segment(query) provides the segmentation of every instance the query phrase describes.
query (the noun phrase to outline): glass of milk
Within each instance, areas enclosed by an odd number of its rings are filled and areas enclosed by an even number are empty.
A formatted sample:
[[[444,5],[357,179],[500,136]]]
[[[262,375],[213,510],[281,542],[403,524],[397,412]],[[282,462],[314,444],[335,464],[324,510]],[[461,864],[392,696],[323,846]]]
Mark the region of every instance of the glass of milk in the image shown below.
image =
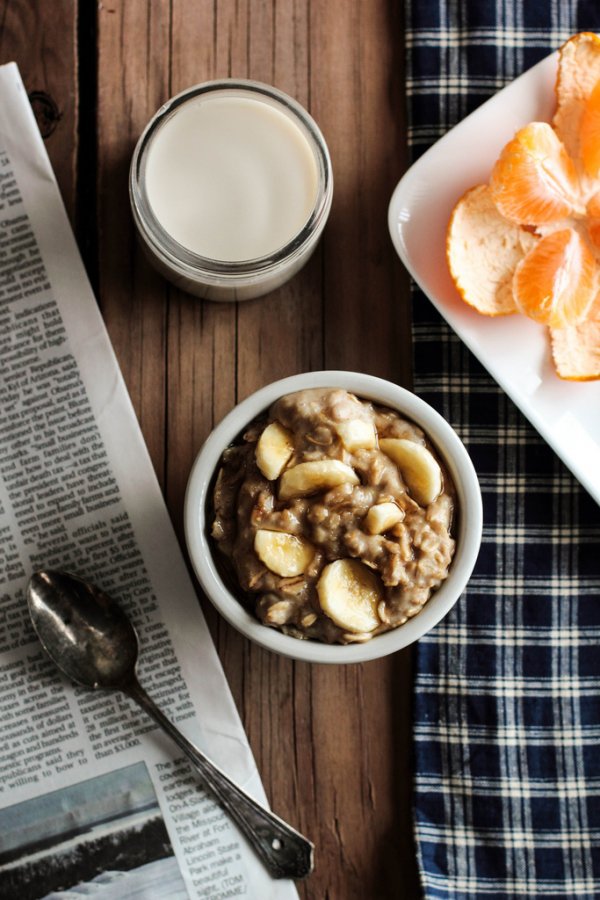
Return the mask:
[[[289,96],[272,87],[253,81],[221,80],[195,86],[174,97],[158,110],[140,137],[133,156],[130,172],[130,197],[134,220],[143,246],[154,266],[176,285],[189,293],[215,300],[245,300],[265,294],[287,281],[309,258],[325,225],[332,201],[333,179],[328,149],[318,126],[305,110]]]

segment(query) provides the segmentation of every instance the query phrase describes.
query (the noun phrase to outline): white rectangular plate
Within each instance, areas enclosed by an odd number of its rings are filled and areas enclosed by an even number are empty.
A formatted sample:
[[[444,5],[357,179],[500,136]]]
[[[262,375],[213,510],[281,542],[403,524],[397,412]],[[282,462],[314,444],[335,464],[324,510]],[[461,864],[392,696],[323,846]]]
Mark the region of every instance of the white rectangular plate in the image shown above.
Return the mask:
[[[504,145],[513,137],[516,130],[531,121],[550,121],[555,107],[554,86],[558,54],[553,54],[511,83],[444,136],[413,165],[398,184],[392,196],[389,209],[389,226],[395,249],[412,276],[450,325],[595,499],[600,504],[600,382],[569,382],[559,379],[552,364],[547,330],[521,315],[491,318],[478,314],[462,301],[451,280],[446,261],[446,230],[452,209],[464,192],[473,185],[487,182],[493,165]]]

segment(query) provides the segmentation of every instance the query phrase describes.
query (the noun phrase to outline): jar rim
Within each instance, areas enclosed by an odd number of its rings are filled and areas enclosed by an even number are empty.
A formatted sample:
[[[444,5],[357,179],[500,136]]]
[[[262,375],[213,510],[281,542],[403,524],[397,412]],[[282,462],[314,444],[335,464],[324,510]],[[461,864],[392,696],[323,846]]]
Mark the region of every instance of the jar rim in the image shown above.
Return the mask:
[[[329,152],[324,138],[316,122],[300,104],[284,92],[261,82],[244,79],[219,79],[194,85],[172,97],[161,106],[147,124],[136,145],[130,166],[129,189],[132,212],[139,231],[152,250],[169,266],[190,277],[233,279],[263,274],[301,255],[308,244],[319,234],[327,219],[333,195],[333,174]],[[181,106],[197,97],[212,93],[235,96],[249,95],[283,112],[299,127],[314,153],[318,175],[315,203],[307,221],[293,238],[271,253],[251,259],[231,261],[214,259],[195,253],[174,239],[162,225],[154,213],[147,195],[144,175],[147,153],[158,130]]]

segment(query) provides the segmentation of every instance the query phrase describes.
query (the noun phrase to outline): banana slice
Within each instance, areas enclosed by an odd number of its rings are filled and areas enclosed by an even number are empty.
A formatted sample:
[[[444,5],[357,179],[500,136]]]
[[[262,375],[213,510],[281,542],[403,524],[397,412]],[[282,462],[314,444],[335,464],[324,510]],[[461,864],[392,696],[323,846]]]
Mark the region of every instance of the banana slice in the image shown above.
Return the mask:
[[[285,500],[306,496],[321,490],[326,490],[343,483],[358,484],[360,480],[352,468],[339,460],[331,459],[323,459],[301,463],[284,471],[281,478],[279,493],[280,499]]]
[[[310,564],[315,554],[315,548],[305,539],[291,534],[260,529],[256,533],[254,543],[254,550],[259,558],[269,570],[283,577],[289,577],[303,574]]]
[[[335,426],[344,446],[348,451],[353,452],[360,449],[372,449],[376,447],[376,436],[373,424],[359,419],[356,419],[338,423]]]
[[[365,526],[367,531],[371,534],[381,534],[388,530],[403,520],[404,516],[404,512],[394,502],[383,502],[370,508],[365,518]]]
[[[269,480],[274,480],[278,478],[292,454],[294,449],[291,433],[277,422],[272,422],[264,429],[257,443],[255,454],[257,465],[264,476]]]
[[[429,451],[421,444],[405,439],[384,438],[379,441],[381,450],[397,464],[412,496],[419,505],[426,506],[434,500],[442,491],[442,476],[440,466]]]
[[[342,629],[354,633],[372,632],[380,623],[376,608],[382,599],[383,593],[379,580],[376,575],[360,562],[352,559],[337,559],[324,568],[317,584],[317,591],[321,607],[327,616]]]

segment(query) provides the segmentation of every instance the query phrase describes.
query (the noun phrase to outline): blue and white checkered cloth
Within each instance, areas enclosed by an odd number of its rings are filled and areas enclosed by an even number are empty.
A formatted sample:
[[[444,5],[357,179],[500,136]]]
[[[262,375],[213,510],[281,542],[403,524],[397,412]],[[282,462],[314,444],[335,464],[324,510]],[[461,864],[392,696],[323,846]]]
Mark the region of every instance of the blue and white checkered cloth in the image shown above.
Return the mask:
[[[484,503],[484,535],[481,555],[466,594],[438,627],[417,645],[414,698],[415,820],[422,883],[426,898],[600,898],[600,510],[423,297],[414,292],[415,390],[449,420],[462,436],[480,476]],[[599,0],[496,0],[406,0],[406,75],[410,148],[414,158],[489,96],[580,30],[600,31]]]

